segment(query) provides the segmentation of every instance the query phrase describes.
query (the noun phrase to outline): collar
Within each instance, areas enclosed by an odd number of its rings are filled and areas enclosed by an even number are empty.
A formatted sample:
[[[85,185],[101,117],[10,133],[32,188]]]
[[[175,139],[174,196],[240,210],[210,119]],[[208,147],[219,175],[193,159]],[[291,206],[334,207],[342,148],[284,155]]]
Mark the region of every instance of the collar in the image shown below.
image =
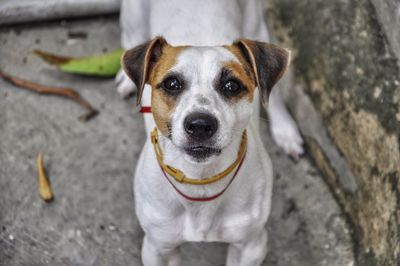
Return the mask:
[[[151,107],[149,106],[141,106],[140,112],[143,113],[151,113],[152,111],[151,112]]]
[[[151,132],[151,141],[153,145],[156,154],[157,160],[162,170],[174,178],[177,182],[189,184],[194,185],[203,185],[212,183],[216,182],[225,177],[233,171],[241,162],[245,156],[247,148],[247,135],[246,130],[243,131],[241,143],[239,148],[238,155],[235,161],[223,171],[213,176],[205,178],[199,179],[195,179],[184,176],[186,175],[182,171],[178,169],[164,163],[163,160],[163,153],[159,145],[158,138],[158,132],[157,128],[153,128],[155,129]]]
[[[187,200],[201,202],[210,201],[215,199],[222,195],[227,189],[233,181],[237,175],[242,165],[245,158],[247,147],[247,137],[246,130],[243,132],[242,139],[238,153],[237,159],[226,169],[218,174],[214,176],[203,179],[192,179],[185,176],[183,172],[171,166],[164,164],[163,159],[163,155],[160,147],[158,141],[157,129],[155,128],[151,134],[151,140],[153,144],[156,154],[157,159],[162,172],[164,176],[167,180],[178,193]],[[185,183],[193,185],[198,185],[209,184],[217,181],[221,179],[231,173],[236,167],[236,169],[232,177],[228,183],[225,188],[218,193],[214,195],[207,197],[195,197],[189,196],[180,191],[170,179],[167,175],[167,173],[173,177],[177,181],[181,183]]]
[[[216,194],[208,197],[193,197],[185,194],[176,187],[173,183],[168,177],[164,170],[161,167],[162,172],[164,176],[167,180],[178,193],[179,194],[186,199],[192,201],[202,202],[214,200],[215,199],[222,195],[227,189],[233,181],[237,175],[241,167],[245,157],[245,155],[240,162],[234,174],[229,182],[223,190]]]

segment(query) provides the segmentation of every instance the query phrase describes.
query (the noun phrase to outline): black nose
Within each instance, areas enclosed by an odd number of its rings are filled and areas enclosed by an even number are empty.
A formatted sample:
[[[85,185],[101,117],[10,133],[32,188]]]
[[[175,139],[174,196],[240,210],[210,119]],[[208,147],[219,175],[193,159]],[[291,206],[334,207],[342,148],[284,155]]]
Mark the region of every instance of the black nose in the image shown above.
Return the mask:
[[[217,119],[209,114],[203,113],[192,113],[185,118],[184,123],[184,127],[186,132],[193,138],[200,141],[203,141],[211,138],[218,128],[218,123]]]

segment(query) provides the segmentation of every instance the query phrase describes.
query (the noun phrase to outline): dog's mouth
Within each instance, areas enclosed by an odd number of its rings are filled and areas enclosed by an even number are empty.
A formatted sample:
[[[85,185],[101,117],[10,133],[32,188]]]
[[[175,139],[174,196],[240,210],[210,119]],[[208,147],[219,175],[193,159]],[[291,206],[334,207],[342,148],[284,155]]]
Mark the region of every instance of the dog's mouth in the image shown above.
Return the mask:
[[[184,149],[185,153],[197,160],[200,161],[204,160],[212,156],[212,155],[216,155],[220,154],[222,150],[218,148],[206,146],[191,146],[189,147],[185,147]]]

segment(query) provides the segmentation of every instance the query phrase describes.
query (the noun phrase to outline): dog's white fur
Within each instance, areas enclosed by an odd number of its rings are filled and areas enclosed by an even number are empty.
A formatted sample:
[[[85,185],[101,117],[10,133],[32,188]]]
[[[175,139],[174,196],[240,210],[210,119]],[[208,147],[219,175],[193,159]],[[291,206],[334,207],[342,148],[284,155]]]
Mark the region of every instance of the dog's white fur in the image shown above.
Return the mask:
[[[238,59],[226,49],[212,46],[229,45],[238,38],[244,38],[267,41],[269,36],[263,20],[263,8],[261,0],[168,0],[123,0],[121,11],[122,45],[126,50],[157,36],[163,36],[172,45],[208,46],[188,48],[179,55],[174,71],[185,75],[193,85],[181,97],[172,115],[171,139],[161,138],[160,144],[165,154],[165,162],[181,170],[189,177],[198,178],[214,175],[223,170],[236,159],[242,130],[247,127],[248,135],[248,152],[238,175],[227,191],[221,197],[209,202],[191,202],[179,195],[165,179],[158,165],[153,148],[148,137],[138,162],[134,182],[134,190],[137,216],[145,234],[142,252],[143,263],[147,266],[179,265],[179,245],[186,241],[220,241],[230,243],[227,258],[227,265],[253,266],[261,264],[266,254],[267,233],[264,227],[270,212],[272,181],[272,166],[259,134],[259,92],[255,92],[253,103],[244,100],[234,105],[227,104],[211,85],[223,63]],[[217,134],[218,138],[217,144],[223,148],[222,153],[201,163],[194,161],[179,148],[186,140],[182,127],[184,117],[194,111],[200,111],[204,109],[217,117],[220,124]],[[302,154],[302,141],[296,126],[287,111],[278,92],[272,91],[268,112],[271,120],[273,136],[277,143],[289,153]],[[176,183],[177,187],[186,194],[195,197],[202,197],[214,195],[226,186],[232,174],[218,182],[202,186],[196,186]],[[132,92],[134,85],[121,71],[116,79],[119,83],[118,90],[122,96]],[[150,105],[151,86],[145,85],[142,101],[143,105]],[[145,115],[147,135],[156,126],[151,115]]]

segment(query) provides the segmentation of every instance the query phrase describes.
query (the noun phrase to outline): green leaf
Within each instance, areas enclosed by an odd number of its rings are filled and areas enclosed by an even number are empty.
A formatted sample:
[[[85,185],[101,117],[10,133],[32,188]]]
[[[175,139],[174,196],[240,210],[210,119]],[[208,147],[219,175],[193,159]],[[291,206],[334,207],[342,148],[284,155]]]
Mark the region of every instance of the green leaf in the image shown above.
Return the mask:
[[[40,57],[45,61],[51,64],[58,66],[61,71],[75,74],[95,76],[108,77],[115,76],[121,67],[120,63],[120,59],[124,51],[122,48],[120,48],[112,52],[99,55],[91,56],[92,57],[73,58],[62,56],[56,55],[46,52],[38,50],[33,52]]]

